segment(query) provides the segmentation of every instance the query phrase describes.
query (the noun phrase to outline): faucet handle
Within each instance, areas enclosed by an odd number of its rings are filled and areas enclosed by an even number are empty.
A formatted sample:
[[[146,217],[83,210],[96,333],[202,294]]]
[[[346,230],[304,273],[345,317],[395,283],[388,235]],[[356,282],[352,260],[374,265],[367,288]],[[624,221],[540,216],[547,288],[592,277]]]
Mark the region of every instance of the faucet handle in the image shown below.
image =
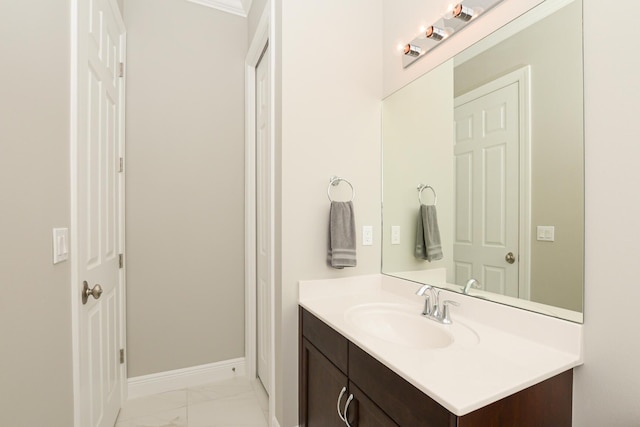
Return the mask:
[[[445,324],[451,324],[452,322],[450,318],[450,314],[449,307],[450,305],[457,306],[461,306],[458,302],[450,300],[446,300],[443,302],[442,323]]]

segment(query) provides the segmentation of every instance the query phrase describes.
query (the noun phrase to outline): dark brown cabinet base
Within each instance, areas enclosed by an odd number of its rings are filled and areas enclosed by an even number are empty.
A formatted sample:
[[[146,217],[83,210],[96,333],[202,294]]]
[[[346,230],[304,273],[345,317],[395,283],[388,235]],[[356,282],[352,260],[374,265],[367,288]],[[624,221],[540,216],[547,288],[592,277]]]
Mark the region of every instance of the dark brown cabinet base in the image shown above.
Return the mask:
[[[572,387],[572,369],[461,417],[453,414],[337,332],[304,309],[300,307],[300,381],[299,410],[301,427],[341,427],[348,424],[340,418],[346,417],[350,427],[514,427],[541,427],[571,427]],[[339,397],[344,387],[345,392]]]

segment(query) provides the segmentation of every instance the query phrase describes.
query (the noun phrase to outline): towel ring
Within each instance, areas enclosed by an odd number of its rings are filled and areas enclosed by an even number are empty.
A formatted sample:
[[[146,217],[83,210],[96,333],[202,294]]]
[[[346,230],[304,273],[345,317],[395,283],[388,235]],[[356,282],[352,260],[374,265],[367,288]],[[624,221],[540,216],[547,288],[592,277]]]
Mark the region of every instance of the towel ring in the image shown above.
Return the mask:
[[[434,196],[434,200],[433,205],[435,206],[437,203],[437,195],[433,187],[432,187],[428,185],[421,184],[417,187],[418,191],[418,199],[420,204],[422,205],[423,203],[421,197],[423,190],[427,189],[427,188],[431,190]]]
[[[331,187],[333,186],[337,186],[341,183],[339,182],[344,182],[350,186],[352,194],[351,199],[348,201],[353,201],[355,197],[355,190],[352,184],[347,180],[346,179],[335,176],[331,178],[330,177],[329,185],[327,190],[327,194],[330,201],[332,202],[334,201],[331,197]]]

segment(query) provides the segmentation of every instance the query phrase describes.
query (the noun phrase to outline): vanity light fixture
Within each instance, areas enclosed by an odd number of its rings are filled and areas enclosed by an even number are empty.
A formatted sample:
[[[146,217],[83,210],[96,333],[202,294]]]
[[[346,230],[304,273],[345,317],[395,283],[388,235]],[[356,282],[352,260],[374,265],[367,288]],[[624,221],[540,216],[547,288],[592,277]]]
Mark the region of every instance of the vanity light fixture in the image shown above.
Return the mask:
[[[429,27],[428,27],[425,33],[425,36],[430,39],[438,41],[442,40],[447,36],[446,31],[442,29],[434,26],[433,25]]]
[[[404,55],[407,55],[413,57],[418,57],[421,53],[422,50],[421,47],[411,44],[406,44],[404,48]]]
[[[458,0],[458,2],[450,4],[447,11],[441,15],[440,19],[436,21],[431,25],[421,28],[413,40],[406,44],[402,44],[404,53],[402,56],[403,68],[407,67],[433,49],[442,44],[442,42],[463,29],[472,22],[498,4],[504,0]]]

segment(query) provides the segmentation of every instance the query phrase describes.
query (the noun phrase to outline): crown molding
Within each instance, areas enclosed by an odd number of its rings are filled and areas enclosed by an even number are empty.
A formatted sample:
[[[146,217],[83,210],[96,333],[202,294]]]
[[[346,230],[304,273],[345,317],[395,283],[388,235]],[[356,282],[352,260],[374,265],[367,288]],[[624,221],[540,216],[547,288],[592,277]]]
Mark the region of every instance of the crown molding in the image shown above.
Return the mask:
[[[187,0],[193,3],[223,11],[229,13],[244,17],[247,17],[248,10],[250,3],[246,9],[246,11],[241,0]]]

